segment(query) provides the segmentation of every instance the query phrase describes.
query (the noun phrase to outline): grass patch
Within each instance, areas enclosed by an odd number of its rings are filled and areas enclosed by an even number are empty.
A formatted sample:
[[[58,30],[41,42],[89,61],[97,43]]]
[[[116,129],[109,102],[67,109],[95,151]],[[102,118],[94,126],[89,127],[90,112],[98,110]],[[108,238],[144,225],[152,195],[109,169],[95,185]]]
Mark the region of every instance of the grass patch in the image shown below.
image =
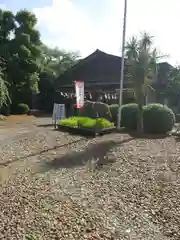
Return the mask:
[[[58,124],[61,126],[64,126],[74,128],[94,129],[101,129],[110,128],[114,127],[114,123],[112,123],[109,121],[103,118],[98,118],[94,119],[86,117],[74,117],[76,116],[61,120],[60,120]]]

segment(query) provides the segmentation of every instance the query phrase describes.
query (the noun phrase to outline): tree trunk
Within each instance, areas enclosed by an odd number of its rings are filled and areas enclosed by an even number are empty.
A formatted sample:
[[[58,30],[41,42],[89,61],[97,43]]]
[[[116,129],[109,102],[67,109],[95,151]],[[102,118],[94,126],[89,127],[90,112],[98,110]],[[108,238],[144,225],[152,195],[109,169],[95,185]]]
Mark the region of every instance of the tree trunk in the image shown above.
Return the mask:
[[[144,98],[144,94],[140,92],[138,98],[138,103],[137,101],[138,105],[138,109],[137,124],[137,131],[139,134],[143,133],[143,114]]]
[[[137,131],[139,134],[143,133],[143,105],[142,104],[138,104],[138,109],[137,124]]]

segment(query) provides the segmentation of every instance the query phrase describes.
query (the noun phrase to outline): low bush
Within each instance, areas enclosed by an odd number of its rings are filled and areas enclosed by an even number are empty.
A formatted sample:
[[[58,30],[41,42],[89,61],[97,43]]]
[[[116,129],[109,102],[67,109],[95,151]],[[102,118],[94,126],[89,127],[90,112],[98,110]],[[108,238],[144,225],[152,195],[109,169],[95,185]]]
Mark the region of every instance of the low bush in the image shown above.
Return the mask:
[[[126,128],[128,130],[135,130],[137,127],[138,108],[138,105],[134,103],[130,103],[132,104],[126,104],[121,107],[121,126]]]
[[[97,117],[97,113],[95,108],[94,106],[94,102],[90,101],[85,101],[83,108],[82,108],[78,110],[77,111],[77,115],[84,117],[95,118]]]
[[[64,126],[71,127],[75,128],[78,127],[78,122],[76,118],[77,117],[69,117],[71,118],[64,119],[59,121],[59,125]]]
[[[117,119],[118,115],[119,105],[117,104],[113,104],[109,106],[112,118],[113,122],[116,124],[117,123]]]
[[[108,104],[107,104],[100,102],[95,102],[94,105],[94,109],[96,112],[97,117],[102,118],[104,118],[110,121],[112,121],[112,117],[110,109]]]
[[[11,112],[10,106],[3,106],[0,110],[0,114],[4,115],[5,116],[9,116]]]
[[[166,106],[165,105],[157,104],[150,104],[146,106],[145,105],[143,112],[143,120],[144,132],[154,134],[164,134],[172,130],[173,127],[175,123],[175,116],[172,110]]]
[[[101,129],[114,127],[114,123],[111,122],[106,119],[102,118],[98,118],[97,120],[96,118],[96,128]]]
[[[82,117],[72,117],[62,120],[59,121],[59,125],[64,126],[66,126],[74,128],[78,128],[78,127],[82,128],[95,129],[99,129],[110,128],[114,126],[114,124],[105,119],[101,118],[93,119],[94,118]]]
[[[176,122],[179,123],[180,123],[180,114],[176,114],[175,116],[176,118]]]
[[[30,110],[28,106],[28,105],[21,103],[17,105],[17,114],[27,114]]]
[[[92,118],[104,118],[110,121],[112,121],[111,111],[110,110],[109,105],[101,102],[99,102],[85,101],[84,105],[82,109],[77,110],[77,115],[80,116]],[[75,113],[75,110],[74,111]]]

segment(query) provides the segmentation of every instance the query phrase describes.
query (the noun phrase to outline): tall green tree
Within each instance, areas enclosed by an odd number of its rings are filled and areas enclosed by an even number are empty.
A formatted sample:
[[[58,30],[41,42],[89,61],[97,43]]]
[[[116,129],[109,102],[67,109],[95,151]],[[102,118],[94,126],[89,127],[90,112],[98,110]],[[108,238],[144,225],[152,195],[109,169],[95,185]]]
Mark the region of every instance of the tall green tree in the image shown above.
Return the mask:
[[[18,11],[15,15],[9,11],[4,11],[0,10],[2,21],[0,26],[2,30],[0,36],[1,40],[0,49],[0,55],[5,59],[7,67],[6,66],[5,72],[9,86],[9,90],[12,100],[14,104],[21,102],[28,103],[26,104],[31,105],[32,92],[37,88],[37,82],[39,79],[38,75],[40,67],[38,61],[40,57],[41,53],[41,47],[40,34],[35,28],[37,21],[36,16],[32,13],[26,10]]]
[[[76,64],[79,58],[79,54],[76,52],[71,52],[60,49],[58,47],[52,48],[42,44],[41,48],[42,50],[42,66],[44,66],[44,69],[48,69],[51,70],[58,76],[75,64]]]
[[[41,49],[42,49],[41,68],[41,72],[39,76],[40,76],[39,87],[41,99],[44,104],[43,105],[45,110],[48,111],[52,111],[53,104],[54,100],[55,91],[55,87],[54,87],[57,77],[65,71],[72,66],[77,63],[79,57],[77,53],[72,52],[68,52],[64,50],[62,50],[56,47],[57,48],[52,48],[42,44]]]
[[[148,88],[152,89],[151,84],[152,80],[157,78],[157,62],[158,58],[156,49],[154,48],[153,47],[152,37],[147,34],[148,33],[143,33],[140,39],[138,39],[134,37],[127,43],[126,48],[126,53],[128,68],[128,74],[130,82],[132,83],[139,111],[138,118],[138,123],[137,130],[140,132],[144,131],[143,130],[143,125],[142,112],[146,94],[147,94]]]
[[[32,96],[34,92],[38,92],[39,87],[44,100],[45,97],[47,103],[48,101],[52,102],[54,88],[54,84],[56,77],[64,72],[68,68],[75,64],[78,58],[78,53],[70,52],[56,48],[51,48],[43,44],[40,39],[40,34],[36,27],[37,20],[35,15],[31,12],[26,10],[20,10],[15,14],[10,11],[5,11],[0,9],[0,55],[4,60],[6,67],[1,69],[2,74],[1,87],[7,80],[8,85],[5,84],[12,100],[12,106],[22,102],[31,105],[32,101]],[[6,81],[3,81],[5,77]]]

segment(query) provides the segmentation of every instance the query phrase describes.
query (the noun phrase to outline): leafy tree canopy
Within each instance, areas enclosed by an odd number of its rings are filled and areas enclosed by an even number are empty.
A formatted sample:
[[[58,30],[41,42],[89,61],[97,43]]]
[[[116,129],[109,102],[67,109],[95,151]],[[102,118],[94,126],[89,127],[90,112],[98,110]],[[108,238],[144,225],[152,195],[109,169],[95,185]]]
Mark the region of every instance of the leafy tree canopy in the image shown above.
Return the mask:
[[[40,32],[36,29],[37,19],[35,14],[25,9],[18,11],[15,15],[13,12],[0,9],[0,43],[0,58],[4,60],[0,62],[0,109],[3,103],[4,104],[8,102],[9,97],[12,101],[12,105],[16,105],[21,102],[27,104],[31,107],[32,99],[32,94],[39,91],[39,86],[41,86],[42,94],[43,96],[44,91],[48,92],[48,86],[52,93],[53,86],[56,76],[64,72],[68,68],[72,66],[77,60],[79,54],[76,53],[65,51],[58,48],[51,48],[42,43]]]

